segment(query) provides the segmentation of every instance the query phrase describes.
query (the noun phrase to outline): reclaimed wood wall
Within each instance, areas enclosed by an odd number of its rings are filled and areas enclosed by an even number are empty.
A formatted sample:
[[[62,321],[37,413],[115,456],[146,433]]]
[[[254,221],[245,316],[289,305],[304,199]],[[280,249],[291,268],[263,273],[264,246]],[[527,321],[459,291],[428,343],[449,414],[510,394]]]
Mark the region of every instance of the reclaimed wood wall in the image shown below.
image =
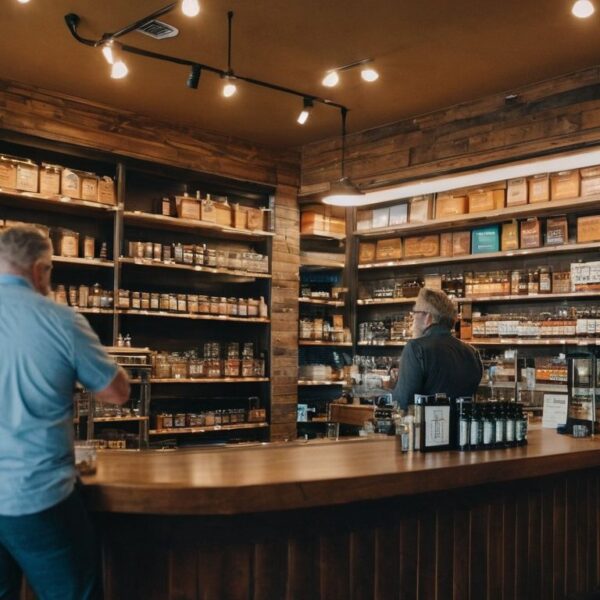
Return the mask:
[[[370,130],[348,135],[346,149],[346,174],[364,189],[374,189],[417,178],[439,175],[462,169],[474,168],[509,160],[537,156],[546,152],[600,142],[600,66],[513,90],[514,99],[508,101],[505,94],[498,94]],[[302,195],[316,194],[330,189],[328,183],[340,177],[341,139],[336,138],[304,146],[302,153]]]
[[[590,592],[600,584],[600,477],[596,469],[563,475],[436,494],[329,508],[212,518],[97,514],[98,528],[103,537],[107,599],[123,599],[292,600],[567,600],[573,593]]]
[[[276,237],[273,248],[272,331],[272,370],[271,435],[273,440],[292,439],[296,434],[297,348],[299,241],[299,224],[297,200],[300,156],[298,152],[276,150],[235,139],[185,127],[179,127],[106,106],[11,82],[0,81],[0,129],[38,137],[54,142],[71,144],[95,150],[194,170],[223,177],[272,185],[275,190]]]

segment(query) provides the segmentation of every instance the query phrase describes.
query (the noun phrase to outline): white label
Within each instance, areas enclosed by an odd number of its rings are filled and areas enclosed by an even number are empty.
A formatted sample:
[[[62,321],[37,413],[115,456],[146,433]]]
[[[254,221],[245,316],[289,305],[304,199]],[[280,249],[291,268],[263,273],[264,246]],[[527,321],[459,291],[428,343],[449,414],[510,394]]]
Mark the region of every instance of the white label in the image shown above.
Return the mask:
[[[424,418],[425,434],[425,447],[431,447],[447,445],[450,443],[449,433],[450,413],[450,406],[434,406],[424,406]]]
[[[494,427],[493,422],[488,420],[484,420],[483,425],[483,441],[484,445],[490,445],[493,443]]]
[[[506,424],[506,441],[509,442],[513,442],[515,439],[515,421],[512,419],[507,419]]]
[[[561,394],[544,394],[543,408],[542,427],[545,428],[551,428],[553,429],[560,425],[564,425],[567,421],[568,407],[568,396]]]

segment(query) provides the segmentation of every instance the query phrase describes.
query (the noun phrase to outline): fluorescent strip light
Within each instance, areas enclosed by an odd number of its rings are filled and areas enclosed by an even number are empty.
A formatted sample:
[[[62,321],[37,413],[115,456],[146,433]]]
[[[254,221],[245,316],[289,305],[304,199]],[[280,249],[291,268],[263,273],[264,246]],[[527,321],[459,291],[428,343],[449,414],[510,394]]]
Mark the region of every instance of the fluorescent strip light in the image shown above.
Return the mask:
[[[477,186],[513,178],[526,177],[541,173],[561,171],[600,165],[600,149],[596,149],[585,152],[573,153],[532,161],[521,161],[500,167],[478,170],[474,172],[436,178],[403,184],[389,188],[365,193],[364,198],[355,204],[361,206],[375,204],[395,200],[399,200],[421,195]]]

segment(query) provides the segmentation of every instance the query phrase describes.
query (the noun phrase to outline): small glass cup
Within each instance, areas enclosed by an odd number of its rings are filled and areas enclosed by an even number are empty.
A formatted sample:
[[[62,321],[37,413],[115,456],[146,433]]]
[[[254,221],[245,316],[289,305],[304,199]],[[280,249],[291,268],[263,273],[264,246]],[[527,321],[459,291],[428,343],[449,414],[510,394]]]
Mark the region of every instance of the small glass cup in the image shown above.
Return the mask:
[[[339,438],[339,423],[337,422],[328,422],[327,425],[327,439],[338,440]]]
[[[92,441],[76,441],[74,444],[75,467],[80,475],[92,475],[96,473],[97,465],[97,451],[95,443]]]

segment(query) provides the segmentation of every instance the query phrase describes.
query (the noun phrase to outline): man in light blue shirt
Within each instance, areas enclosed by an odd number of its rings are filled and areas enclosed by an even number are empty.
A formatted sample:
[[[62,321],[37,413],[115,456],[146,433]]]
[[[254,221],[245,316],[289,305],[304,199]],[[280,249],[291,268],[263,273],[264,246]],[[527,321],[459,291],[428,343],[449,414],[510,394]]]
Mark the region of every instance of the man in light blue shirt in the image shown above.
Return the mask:
[[[52,247],[48,236],[33,226],[17,226],[0,231],[0,598],[17,598],[23,572],[39,599],[79,599],[99,597],[95,546],[89,521],[75,486],[76,476],[73,457],[73,388],[76,380],[95,393],[98,401],[122,404],[130,398],[127,375],[109,357],[86,320],[68,307],[59,305],[47,298],[50,282]]]

